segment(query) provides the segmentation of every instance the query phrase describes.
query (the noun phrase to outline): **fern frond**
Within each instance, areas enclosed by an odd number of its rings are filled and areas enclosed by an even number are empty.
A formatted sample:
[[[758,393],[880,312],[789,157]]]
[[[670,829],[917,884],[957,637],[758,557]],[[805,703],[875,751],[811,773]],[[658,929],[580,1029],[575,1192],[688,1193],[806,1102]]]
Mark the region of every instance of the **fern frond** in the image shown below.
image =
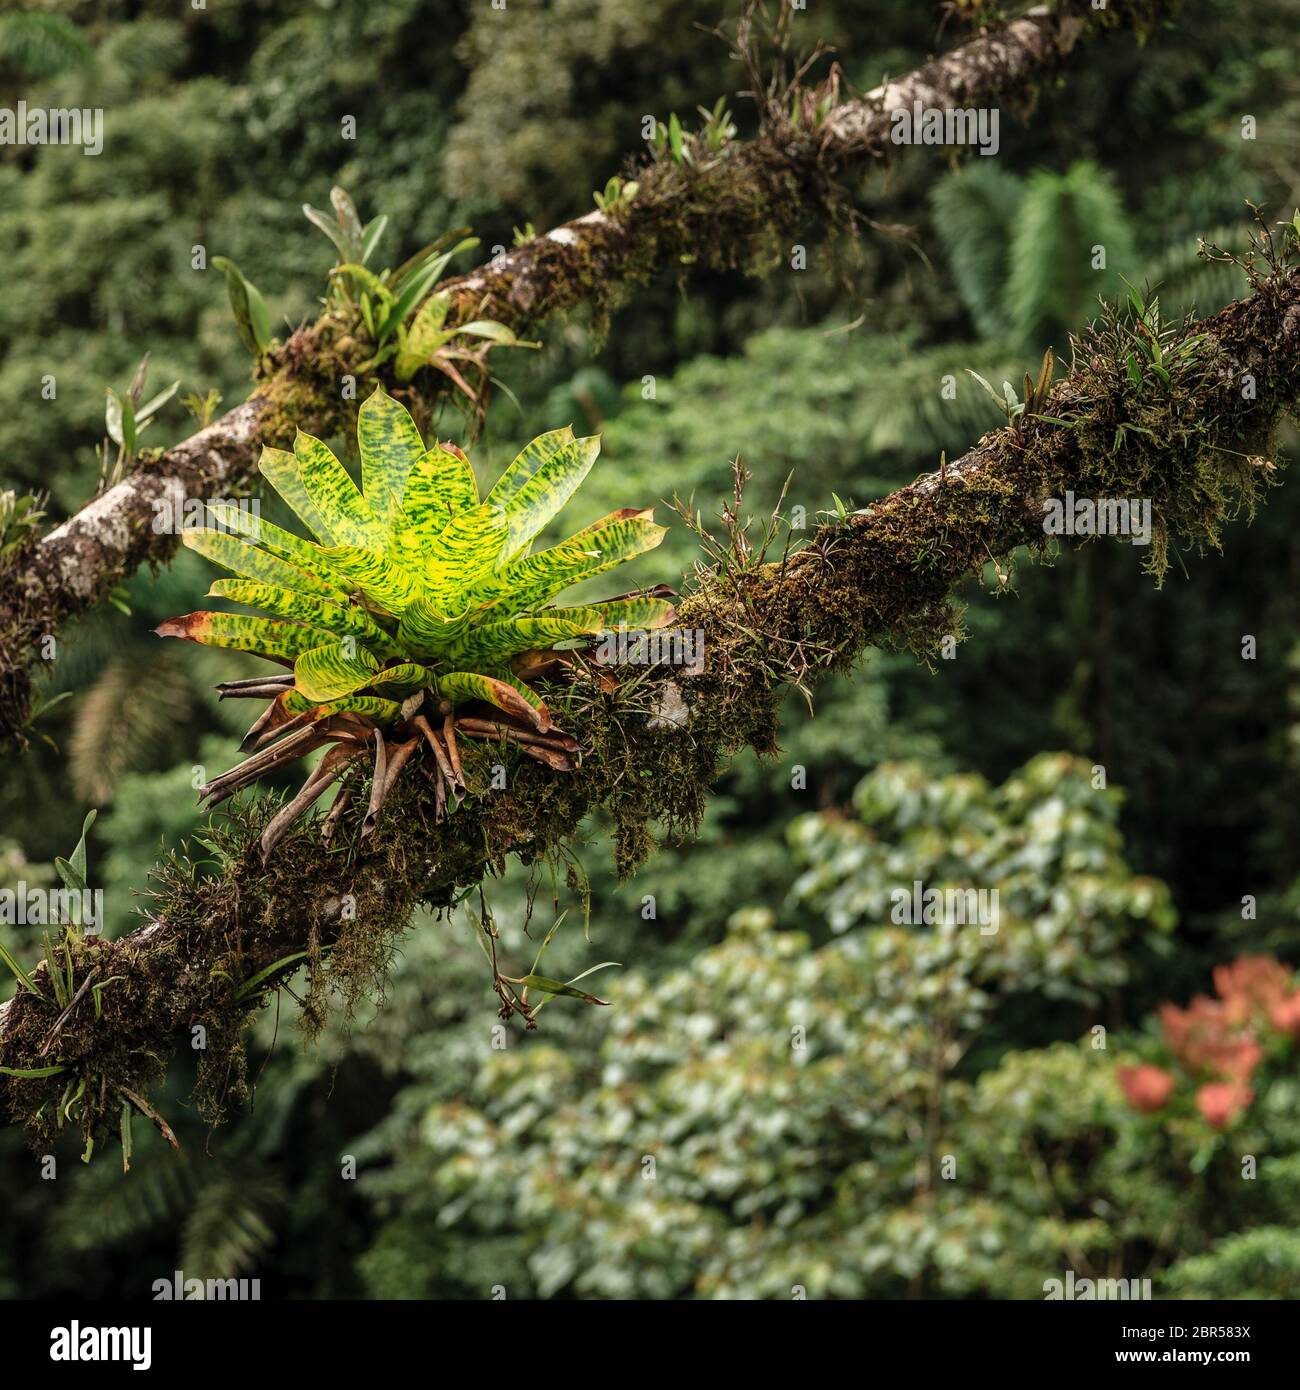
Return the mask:
[[[944,178],[932,191],[930,199],[935,230],[947,256],[962,299],[980,335],[1003,339],[1010,329],[1006,292],[1013,227],[1023,190],[1022,180],[990,163],[975,160],[961,170]]]

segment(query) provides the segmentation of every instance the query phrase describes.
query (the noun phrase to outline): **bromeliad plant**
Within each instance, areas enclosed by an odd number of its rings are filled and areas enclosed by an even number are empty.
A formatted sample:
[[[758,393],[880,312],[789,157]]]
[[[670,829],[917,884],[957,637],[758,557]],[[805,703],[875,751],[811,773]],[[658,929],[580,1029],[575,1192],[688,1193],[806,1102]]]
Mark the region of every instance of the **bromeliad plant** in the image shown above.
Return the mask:
[[[264,448],[260,471],[317,539],[311,542],[225,503],[207,506],[215,528],[184,531],[183,542],[240,577],[214,582],[209,594],[276,615],[272,618],[202,610],[161,623],[156,633],[254,653],[292,669],[284,673],[219,685],[223,697],[271,698],[241,745],[252,756],[206,785],[201,795],[213,806],[277,768],[331,744],[302,789],[267,825],[261,845],[266,857],[294,821],[369,747],[375,756],[372,792],[361,832],[368,835],[403,766],[426,743],[432,756],[421,763],[435,785],[437,817],[466,794],[456,736],[507,740],[556,771],[572,771],[579,745],[557,727],[530,681],[559,670],[564,660],[554,644],[622,627],[655,628],[676,618],[662,587],[583,606],[553,606],[561,592],[659,544],[665,532],[649,510],[620,509],[549,549],[531,554],[534,539],[580,486],[599,453],[599,438],[576,438],[569,427],[543,434],[528,444],[482,500],[468,457],[450,442],[426,448],[408,410],[379,387],[359,410],[360,491],[327,445],[299,430],[293,452]],[[345,783],[324,824],[328,841],[352,797]]]

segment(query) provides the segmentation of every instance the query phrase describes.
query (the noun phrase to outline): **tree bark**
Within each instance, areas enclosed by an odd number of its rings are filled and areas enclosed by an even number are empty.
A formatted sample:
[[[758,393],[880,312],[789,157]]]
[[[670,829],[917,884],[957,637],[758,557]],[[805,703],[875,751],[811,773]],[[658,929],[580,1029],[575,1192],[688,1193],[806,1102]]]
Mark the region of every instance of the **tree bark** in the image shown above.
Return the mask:
[[[1099,11],[1086,0],[1060,0],[1055,6],[1040,6],[856,100],[834,105],[820,129],[765,126],[755,140],[730,145],[723,155],[686,171],[664,161],[643,172],[638,197],[614,216],[596,210],[532,239],[468,275],[443,283],[455,302],[447,324],[490,316],[525,334],[556,312],[589,302],[603,313],[621,287],[647,279],[666,265],[681,265],[683,254],[710,266],[763,266],[773,244],[837,200],[834,175],[848,164],[887,154],[895,109],[976,107],[1021,100],[1087,36],[1115,26],[1143,26],[1168,5],[1162,0],[1115,0]],[[145,561],[165,562],[176,550],[176,535],[154,532],[155,501],[163,495],[188,498],[234,495],[253,485],[262,444],[287,445],[286,434],[295,423],[324,434],[327,421],[285,411],[306,383],[324,417],[345,415],[337,377],[350,369],[349,360],[322,351],[322,342],[339,336],[324,322],[295,334],[277,355],[275,370],[242,405],[103,493],[21,555],[8,574],[0,574],[0,734],[22,739],[31,696],[27,669],[36,647],[70,616],[89,608]],[[354,364],[368,354],[359,348],[350,354]]]
[[[235,986],[282,961],[272,980],[298,967],[296,954],[334,942],[330,968],[347,983],[375,977],[419,902],[443,908],[512,852],[531,863],[556,853],[592,811],[605,809],[616,823],[622,868],[631,867],[652,848],[648,824],[692,826],[719,767],[741,746],[774,752],[778,695],[793,682],[807,687],[823,672],[848,667],[869,641],[905,644],[929,656],[957,631],[950,599],[954,587],[993,560],[999,574],[1015,547],[1044,545],[1044,502],[1071,489],[1079,497],[1152,497],[1157,524],[1210,544],[1239,497],[1251,499],[1273,471],[1264,454],[1280,418],[1300,398],[1300,273],[1282,262],[1268,275],[1254,275],[1255,293],[1165,342],[1169,384],[1148,373],[1135,388],[1127,361],[1140,336],[1123,318],[1095,326],[1075,341],[1073,367],[1035,414],[986,435],[962,457],[821,530],[788,559],[723,567],[680,604],[680,624],[703,634],[705,663],[699,674],[665,665],[610,693],[593,673],[554,695],[552,710],[584,748],[580,769],[565,775],[494,752],[509,769],[508,791],[488,790],[483,760],[466,771],[471,797],[448,822],[435,824],[430,791],[410,775],[371,839],[324,853],[315,821],[292,832],[262,869],[257,841],[276,804],[254,803],[224,838],[225,870],[215,877],[173,869],[165,875],[148,925],[118,941],[78,947],[74,976],[122,977],[103,997],[103,1017],[67,1020],[56,1052],[69,1071],[47,1079],[7,1079],[5,1100],[38,1135],[69,1077],[108,1078],[99,1092],[142,1091],[159,1073],[176,1029],[203,1023],[211,1037],[237,1038],[251,1005]],[[0,1066],[36,1067],[58,1010],[23,992],[0,1009]],[[93,1119],[112,1124],[112,1104]]]

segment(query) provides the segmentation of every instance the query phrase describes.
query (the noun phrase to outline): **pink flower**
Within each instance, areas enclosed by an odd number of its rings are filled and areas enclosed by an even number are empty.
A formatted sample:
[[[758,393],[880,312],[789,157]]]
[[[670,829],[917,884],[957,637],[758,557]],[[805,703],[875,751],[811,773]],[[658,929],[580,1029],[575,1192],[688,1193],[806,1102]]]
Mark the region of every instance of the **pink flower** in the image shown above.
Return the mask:
[[[1297,993],[1276,1003],[1270,1011],[1270,1020],[1276,1029],[1293,1037],[1300,1037],[1300,990]]]
[[[1223,1129],[1253,1100],[1253,1091],[1238,1082],[1217,1082],[1203,1085],[1196,1094],[1196,1105],[1202,1116],[1215,1129]]]
[[[1118,1067],[1117,1072],[1118,1080],[1130,1105],[1140,1113],[1151,1113],[1159,1110],[1167,1103],[1175,1084],[1173,1076],[1159,1067],[1149,1064],[1143,1064],[1136,1067]]]

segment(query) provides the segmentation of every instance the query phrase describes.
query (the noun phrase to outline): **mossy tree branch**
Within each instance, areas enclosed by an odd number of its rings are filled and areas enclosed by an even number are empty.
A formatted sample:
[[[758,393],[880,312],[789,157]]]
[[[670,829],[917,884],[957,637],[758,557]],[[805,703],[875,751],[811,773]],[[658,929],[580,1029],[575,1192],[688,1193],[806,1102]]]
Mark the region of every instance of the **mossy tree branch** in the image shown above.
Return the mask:
[[[771,267],[801,226],[841,222],[846,198],[836,178],[849,165],[886,155],[894,109],[968,107],[1030,101],[1033,91],[1085,37],[1125,25],[1144,35],[1172,5],[1172,0],[1115,0],[1100,10],[1086,0],[1056,0],[975,38],[856,101],[838,102],[814,125],[818,101],[836,97],[833,86],[801,94],[806,117],[798,126],[770,111],[757,138],[727,146],[722,155],[688,167],[661,160],[641,171],[637,197],[613,213],[594,211],[524,243],[467,276],[444,283],[455,299],[447,325],[489,316],[526,335],[556,312],[587,303],[603,316],[617,295],[667,266],[700,265],[760,271]],[[156,499],[236,496],[254,486],[260,446],[289,444],[295,425],[322,436],[352,429],[356,403],[341,400],[341,381],[371,354],[350,326],[328,317],[295,333],[270,356],[250,398],[200,433],[149,461],[20,554],[0,578],[0,732],[21,739],[30,701],[29,665],[40,642],[146,561],[165,562],[176,550],[176,535],[153,532]],[[426,371],[407,396],[418,412],[430,410],[446,379]]]
[[[1151,499],[1157,539],[1149,564],[1159,574],[1169,542],[1215,546],[1220,525],[1272,479],[1268,453],[1277,425],[1300,396],[1300,275],[1265,239],[1272,262],[1266,274],[1249,267],[1254,293],[1206,320],[1158,333],[1165,377],[1132,362],[1146,333],[1130,316],[1108,316],[1074,341],[1072,370],[1029,415],[987,435],[963,457],[817,532],[805,547],[782,561],[724,563],[680,607],[681,623],[704,634],[704,670],[657,667],[613,683],[593,667],[547,691],[548,705],[584,747],[579,771],[560,776],[506,748],[475,743],[463,749],[470,797],[449,821],[436,823],[431,792],[414,776],[400,783],[372,839],[342,825],[326,852],[315,822],[293,831],[263,868],[258,842],[275,800],[244,804],[208,840],[219,860],[214,869],[175,855],[161,866],[148,924],[122,940],[76,945],[72,982],[118,977],[96,1019],[85,1005],[63,1022],[55,1053],[67,1070],[49,1078],[4,1080],[4,1102],[36,1141],[48,1142],[57,1102],[70,1078],[87,1080],[79,1117],[86,1129],[114,1127],[124,1093],[143,1094],[164,1068],[178,1029],[205,1028],[199,1100],[212,1115],[241,1084],[239,1037],[260,996],[239,982],[272,985],[309,958],[313,1010],[331,985],[353,999],[381,981],[394,942],[420,903],[443,910],[515,852],[526,862],[561,861],[585,816],[604,811],[614,821],[620,869],[629,871],[654,847],[650,826],[689,831],[698,821],[710,785],[728,758],[745,745],[769,755],[776,747],[778,701],[784,689],[850,665],[867,643],[900,643],[927,657],[960,626],[952,591],[992,559],[1001,573],[1018,546],[1044,547],[1044,501],[1070,490],[1080,497]],[[0,1010],[0,1066],[38,1068],[58,1010],[22,992]],[[491,790],[495,764],[507,769],[505,790]]]

